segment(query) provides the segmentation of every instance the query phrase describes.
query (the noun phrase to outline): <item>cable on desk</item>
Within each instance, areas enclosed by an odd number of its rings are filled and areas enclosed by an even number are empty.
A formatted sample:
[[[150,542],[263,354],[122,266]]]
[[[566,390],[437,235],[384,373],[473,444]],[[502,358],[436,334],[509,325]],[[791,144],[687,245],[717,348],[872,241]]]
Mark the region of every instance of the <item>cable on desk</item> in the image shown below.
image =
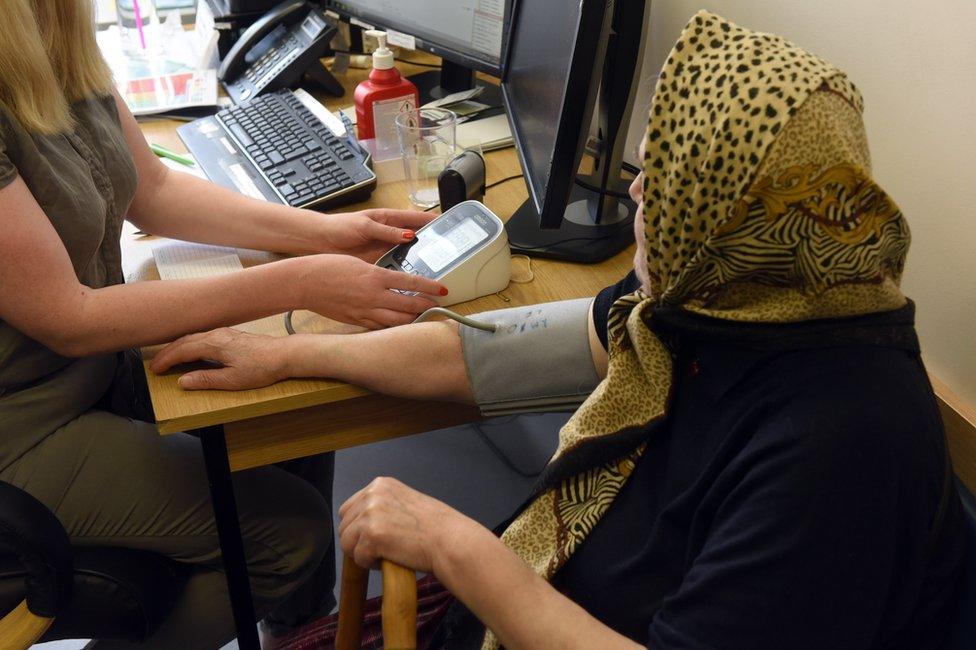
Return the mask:
[[[524,177],[522,173],[510,176],[509,176],[496,181],[490,184],[486,185],[486,190],[491,189],[495,187],[510,181]]]
[[[625,161],[622,164],[622,168],[626,171],[632,174],[636,177],[643,171],[638,167]]]
[[[593,192],[607,195],[615,198],[622,199],[632,200],[629,194],[608,189],[602,190],[598,187],[580,179],[577,177],[574,181],[576,185]]]
[[[514,175],[500,179],[490,184],[486,185],[485,190],[491,189],[504,183],[523,177],[523,174]],[[438,203],[424,209],[423,212],[429,212],[439,207],[439,203]]]
[[[527,269],[528,279],[515,279],[513,276],[510,281],[516,284],[520,284],[531,283],[534,279],[534,272],[532,268],[532,260],[529,256],[522,254],[513,254],[510,259],[514,260],[517,258],[524,258],[527,264]]]
[[[517,250],[524,251],[544,250],[550,247],[580,241],[585,242],[602,240],[608,235],[616,235],[619,231],[632,226],[632,222],[625,220],[618,225],[609,233],[595,237],[578,237],[570,238],[537,246],[523,246],[517,245]]]

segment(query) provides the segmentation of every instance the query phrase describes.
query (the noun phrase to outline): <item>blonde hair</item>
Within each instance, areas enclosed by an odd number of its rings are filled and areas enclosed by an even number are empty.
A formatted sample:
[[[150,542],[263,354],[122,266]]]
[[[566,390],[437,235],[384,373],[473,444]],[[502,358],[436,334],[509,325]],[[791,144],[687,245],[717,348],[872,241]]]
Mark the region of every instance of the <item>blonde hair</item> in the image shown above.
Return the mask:
[[[91,0],[3,0],[4,7],[0,14],[0,100],[20,123],[29,131],[48,134],[69,130],[73,122],[69,107],[75,101],[110,93],[113,86],[110,73],[98,49],[94,33],[94,24]]]

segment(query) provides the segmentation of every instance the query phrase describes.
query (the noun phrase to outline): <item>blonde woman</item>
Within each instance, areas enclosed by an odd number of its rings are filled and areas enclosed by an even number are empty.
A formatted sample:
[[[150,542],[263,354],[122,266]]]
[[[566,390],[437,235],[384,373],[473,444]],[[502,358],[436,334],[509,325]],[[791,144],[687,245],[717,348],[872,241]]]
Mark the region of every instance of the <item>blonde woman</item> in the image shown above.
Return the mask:
[[[117,96],[95,43],[90,0],[5,0],[0,16],[0,366],[0,479],[30,492],[54,511],[76,544],[116,545],[154,550],[193,566],[181,603],[144,648],[216,648],[234,636],[199,445],[192,436],[159,436],[141,409],[123,350],[174,339],[187,333],[301,308],[372,328],[407,322],[434,303],[424,296],[445,291],[438,283],[373,267],[369,262],[428,221],[422,214],[386,210],[326,215],[251,200],[185,174],[170,173],[150,152],[131,114]],[[280,625],[296,624],[332,607],[331,456],[304,462],[304,480],[277,467],[237,475],[236,486],[257,609]],[[187,240],[289,253],[297,257],[222,277],[175,282],[124,284],[120,264],[119,234],[123,218],[154,234]],[[392,292],[391,288],[422,292],[414,298]],[[282,604],[304,582],[304,591]]]

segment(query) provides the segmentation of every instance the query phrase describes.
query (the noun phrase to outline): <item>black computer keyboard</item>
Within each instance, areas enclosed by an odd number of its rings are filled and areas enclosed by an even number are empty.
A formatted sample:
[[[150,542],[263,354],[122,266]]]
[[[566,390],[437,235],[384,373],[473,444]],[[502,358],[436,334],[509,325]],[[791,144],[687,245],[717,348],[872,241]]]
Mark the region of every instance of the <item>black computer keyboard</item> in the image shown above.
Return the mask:
[[[290,91],[281,90],[220,111],[215,116],[268,181],[285,204],[297,207],[323,207],[365,199],[376,185],[376,178],[369,166],[369,156],[364,152],[355,150],[345,138],[339,138]]]

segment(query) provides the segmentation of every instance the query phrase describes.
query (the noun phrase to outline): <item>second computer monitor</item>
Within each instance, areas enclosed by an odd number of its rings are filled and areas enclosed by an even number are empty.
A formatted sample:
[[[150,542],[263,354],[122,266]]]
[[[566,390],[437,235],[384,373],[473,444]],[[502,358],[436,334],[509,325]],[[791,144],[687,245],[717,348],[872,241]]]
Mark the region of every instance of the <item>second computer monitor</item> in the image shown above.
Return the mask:
[[[429,52],[441,57],[444,63],[440,75],[435,74],[431,83],[417,85],[422,95],[427,94],[434,98],[471,87],[475,70],[500,77],[502,71],[504,47],[513,0],[335,0],[330,4],[339,12],[366,24],[409,34],[415,38],[417,49]]]
[[[581,0],[569,3],[555,13],[549,0],[518,0],[513,18],[502,86],[505,103],[530,197],[512,216],[506,225],[512,249],[526,254],[593,263],[616,254],[633,243],[632,222],[636,207],[626,194],[629,181],[622,177],[622,157],[645,40],[649,2],[645,0]]]

